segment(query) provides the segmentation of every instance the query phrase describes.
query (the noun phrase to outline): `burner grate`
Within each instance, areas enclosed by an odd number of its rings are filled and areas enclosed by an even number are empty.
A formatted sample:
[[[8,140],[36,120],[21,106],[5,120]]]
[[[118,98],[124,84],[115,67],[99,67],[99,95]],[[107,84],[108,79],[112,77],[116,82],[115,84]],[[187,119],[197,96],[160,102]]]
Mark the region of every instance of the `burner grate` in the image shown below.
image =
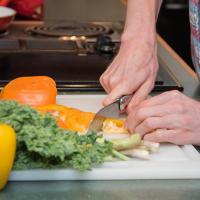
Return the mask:
[[[95,37],[104,34],[108,34],[113,33],[113,30],[105,26],[96,24],[88,23],[63,23],[65,24],[51,25],[45,25],[28,27],[26,30],[27,33],[31,35],[38,36],[36,35],[51,37],[61,37],[68,36],[66,37],[74,36],[79,37],[83,36],[88,37]]]

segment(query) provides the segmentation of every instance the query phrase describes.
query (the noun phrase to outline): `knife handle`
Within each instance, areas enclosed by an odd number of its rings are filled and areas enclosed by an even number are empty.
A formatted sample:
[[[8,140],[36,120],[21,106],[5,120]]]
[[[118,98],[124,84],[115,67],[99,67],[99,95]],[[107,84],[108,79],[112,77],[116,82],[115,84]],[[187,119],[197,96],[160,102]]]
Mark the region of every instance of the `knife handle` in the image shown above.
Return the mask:
[[[129,95],[124,95],[119,98],[119,110],[122,112],[124,112],[127,106],[131,100],[133,96],[133,94]]]

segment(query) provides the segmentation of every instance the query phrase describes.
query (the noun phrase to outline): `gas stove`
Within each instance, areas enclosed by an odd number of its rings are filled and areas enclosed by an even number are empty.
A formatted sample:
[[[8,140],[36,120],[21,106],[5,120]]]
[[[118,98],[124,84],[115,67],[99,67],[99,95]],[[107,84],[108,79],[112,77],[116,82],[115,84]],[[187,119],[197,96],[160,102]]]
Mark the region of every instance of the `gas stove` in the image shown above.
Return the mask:
[[[2,87],[11,80],[17,77],[23,76],[46,75],[51,77],[56,81],[58,90],[60,92],[102,92],[103,90],[99,82],[99,78],[116,54],[120,45],[120,37],[123,27],[123,23],[119,22],[92,22],[83,23],[64,21],[46,23],[42,22],[14,22],[7,32],[0,34],[0,87]],[[153,91],[163,91],[175,89],[183,90],[182,86],[179,83],[174,75],[168,70],[166,66],[160,66],[159,71]],[[165,77],[167,76],[171,81],[165,84]]]

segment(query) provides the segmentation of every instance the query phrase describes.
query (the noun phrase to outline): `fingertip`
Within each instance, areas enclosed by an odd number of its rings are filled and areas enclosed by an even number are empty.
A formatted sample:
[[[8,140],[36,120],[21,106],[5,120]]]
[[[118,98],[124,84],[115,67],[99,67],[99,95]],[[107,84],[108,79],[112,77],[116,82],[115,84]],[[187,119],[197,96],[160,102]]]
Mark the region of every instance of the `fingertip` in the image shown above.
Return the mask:
[[[131,134],[134,134],[135,132],[133,125],[132,127],[128,119],[127,118],[124,124],[125,129],[129,131],[128,132]]]
[[[145,140],[153,142],[159,142],[157,136],[156,138],[154,134],[146,134],[145,136],[144,134],[143,140]]]
[[[111,99],[108,97],[106,97],[103,101],[102,103],[104,107],[105,106],[106,106],[112,103]]]
[[[105,106],[106,106],[106,102],[107,102],[105,98],[102,102],[102,105]]]

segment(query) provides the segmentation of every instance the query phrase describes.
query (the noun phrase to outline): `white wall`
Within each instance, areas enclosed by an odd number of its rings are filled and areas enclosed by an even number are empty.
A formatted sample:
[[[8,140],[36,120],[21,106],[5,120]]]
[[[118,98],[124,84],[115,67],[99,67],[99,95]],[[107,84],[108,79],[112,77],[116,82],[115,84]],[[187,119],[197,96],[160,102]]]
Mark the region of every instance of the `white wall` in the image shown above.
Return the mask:
[[[122,4],[120,0],[45,0],[45,19],[48,20],[66,20],[87,21],[119,21],[124,20],[126,7]]]

